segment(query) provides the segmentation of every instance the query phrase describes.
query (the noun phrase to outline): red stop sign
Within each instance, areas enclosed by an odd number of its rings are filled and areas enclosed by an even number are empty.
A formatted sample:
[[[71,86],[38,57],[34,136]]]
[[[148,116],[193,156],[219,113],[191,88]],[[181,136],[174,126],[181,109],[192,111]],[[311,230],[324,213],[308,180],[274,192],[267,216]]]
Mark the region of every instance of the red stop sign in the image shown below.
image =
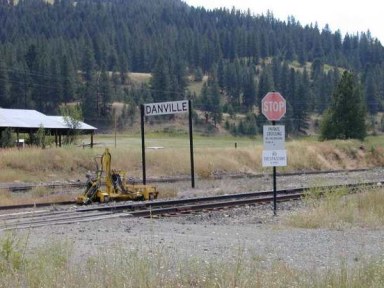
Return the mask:
[[[286,101],[279,92],[268,92],[264,97],[261,104],[262,106],[262,113],[268,120],[273,121],[277,121],[279,120],[285,115],[286,111]]]

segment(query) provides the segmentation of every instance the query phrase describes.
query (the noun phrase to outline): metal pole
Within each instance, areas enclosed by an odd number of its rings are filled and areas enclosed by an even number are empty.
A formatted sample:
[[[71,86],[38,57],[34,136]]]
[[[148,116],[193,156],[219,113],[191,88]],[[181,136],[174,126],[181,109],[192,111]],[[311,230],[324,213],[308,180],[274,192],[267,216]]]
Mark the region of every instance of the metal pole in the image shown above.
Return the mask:
[[[276,215],[277,205],[277,198],[276,181],[276,166],[273,166],[273,182],[274,198],[274,215]]]
[[[115,113],[114,122],[114,132],[115,136],[114,134],[115,138],[114,136],[115,140],[114,138],[115,142],[115,149],[117,145],[117,125],[116,121],[117,122],[116,118],[116,114]]]
[[[145,151],[145,145],[144,126],[144,106],[142,103],[140,107],[141,115],[141,132],[142,150],[142,165],[143,185],[146,185],[146,170]]]
[[[192,115],[192,105],[191,100],[188,100],[189,118],[189,129],[190,147],[190,152],[191,170],[191,182],[192,188],[195,188],[195,184],[194,169],[194,161],[193,142]]]
[[[274,198],[273,202],[274,208],[274,214],[276,217],[277,203],[277,197],[276,180],[276,166],[273,166],[273,192]],[[275,125],[275,121],[272,121],[272,125],[274,126]]]

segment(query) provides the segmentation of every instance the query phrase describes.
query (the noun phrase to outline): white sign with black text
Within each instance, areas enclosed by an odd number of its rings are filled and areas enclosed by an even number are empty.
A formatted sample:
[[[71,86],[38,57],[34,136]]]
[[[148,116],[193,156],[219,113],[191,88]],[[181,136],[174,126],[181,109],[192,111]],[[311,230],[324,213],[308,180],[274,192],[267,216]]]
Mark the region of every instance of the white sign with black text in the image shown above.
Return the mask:
[[[147,116],[163,115],[170,114],[181,113],[185,113],[189,111],[188,100],[181,100],[183,101],[164,102],[145,104],[144,105],[144,115]]]
[[[287,152],[285,149],[285,125],[263,125],[263,135],[264,145],[262,157],[262,166],[266,167],[287,166]]]
[[[284,150],[285,148],[285,126],[283,125],[265,125],[264,124],[263,129],[264,150]]]
[[[286,150],[263,150],[262,159],[262,166],[265,167],[287,166],[287,154]]]

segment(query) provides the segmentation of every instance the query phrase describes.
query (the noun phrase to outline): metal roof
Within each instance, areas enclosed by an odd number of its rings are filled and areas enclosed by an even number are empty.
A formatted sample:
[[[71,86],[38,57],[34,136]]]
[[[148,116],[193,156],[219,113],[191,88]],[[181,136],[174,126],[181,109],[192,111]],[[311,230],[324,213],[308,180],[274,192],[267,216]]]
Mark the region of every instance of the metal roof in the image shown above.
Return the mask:
[[[35,110],[17,109],[6,109],[0,108],[0,127],[18,128],[31,129],[37,129],[41,127],[48,129],[70,129],[65,121],[63,116],[48,116],[39,112]],[[80,121],[80,126],[77,130],[96,130],[97,128]]]
[[[52,122],[55,122],[62,126],[66,129],[68,129],[69,128],[65,120],[65,117],[61,116],[45,116],[52,120]],[[81,121],[79,121],[79,127],[76,129],[83,130],[96,130],[97,128],[85,123]]]

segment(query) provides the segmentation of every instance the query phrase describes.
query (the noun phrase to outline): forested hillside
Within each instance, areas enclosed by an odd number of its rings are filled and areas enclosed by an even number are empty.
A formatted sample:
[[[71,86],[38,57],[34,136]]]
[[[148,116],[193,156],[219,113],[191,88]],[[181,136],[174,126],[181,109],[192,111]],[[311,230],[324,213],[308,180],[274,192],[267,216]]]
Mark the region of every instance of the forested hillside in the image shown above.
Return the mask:
[[[39,0],[21,0],[16,4],[11,0],[0,0],[0,107],[35,109],[51,115],[59,113],[59,105],[63,103],[80,103],[85,121],[92,123],[107,123],[114,118],[110,103],[117,101],[126,103],[118,122],[120,128],[132,124],[139,104],[151,101],[164,101],[190,98],[194,100],[194,107],[206,112],[207,119],[215,123],[223,122],[222,113],[247,115],[237,126],[226,119],[225,127],[238,134],[255,134],[263,120],[257,113],[260,100],[268,91],[276,90],[282,93],[288,102],[287,114],[284,120],[289,132],[299,132],[305,130],[309,113],[322,113],[329,105],[332,93],[344,70],[349,70],[358,75],[369,113],[373,115],[384,109],[384,49],[380,42],[367,32],[356,35],[343,35],[339,32],[331,32],[327,27],[303,26],[292,17],[286,21],[276,20],[272,14],[254,15],[247,11],[220,9],[213,11],[191,7],[179,0],[57,0],[52,4]],[[135,84],[128,76],[128,72],[152,73],[152,81]],[[208,79],[197,93],[187,90],[189,84],[203,80],[203,75],[208,75]]]

